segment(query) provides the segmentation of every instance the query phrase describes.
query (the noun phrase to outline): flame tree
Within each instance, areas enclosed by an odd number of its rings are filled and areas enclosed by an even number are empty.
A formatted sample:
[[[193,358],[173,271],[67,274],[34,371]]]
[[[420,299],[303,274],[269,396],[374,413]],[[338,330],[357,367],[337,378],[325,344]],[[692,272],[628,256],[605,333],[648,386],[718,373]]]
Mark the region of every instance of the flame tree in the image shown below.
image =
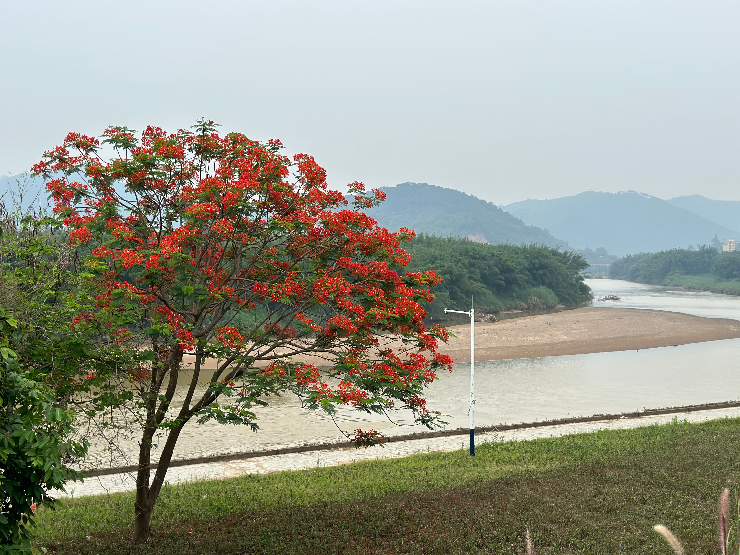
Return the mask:
[[[57,215],[69,232],[70,245],[86,253],[85,280],[94,302],[76,314],[70,326],[95,331],[98,346],[126,353],[123,369],[108,364],[92,370],[84,361],[55,373],[56,385],[101,388],[123,373],[116,402],[128,402],[139,414],[140,431],[134,537],[138,543],[149,538],[151,516],[181,430],[193,418],[256,426],[254,408],[267,404],[270,395],[291,392],[299,396],[304,407],[334,412],[339,404],[370,412],[410,408],[417,421],[431,427],[439,423],[439,413],[426,409],[423,391],[452,360],[438,352],[438,340],[447,340],[443,327],[425,327],[421,302],[431,300],[429,289],[440,280],[433,272],[402,273],[410,258],[400,245],[412,239],[413,231],[388,232],[360,210],[383,201],[382,191],[365,192],[361,182],[349,185],[355,204],[350,208],[342,193],[328,189],[325,172],[309,155],[284,156],[280,141],[256,142],[239,133],[219,135],[213,122],[200,121],[190,129],[172,133],[150,126],[140,135],[124,127],[109,127],[99,139],[70,132],[62,145],[45,153],[32,172],[45,176]],[[155,473],[152,469],[152,443],[158,430],[165,436]],[[355,441],[371,445],[380,439],[376,432],[357,430]],[[308,355],[325,359],[326,369],[305,362]],[[177,391],[185,395],[177,411],[172,404]],[[206,360],[218,360],[215,369],[205,370]],[[185,372],[185,360],[193,360],[193,370]]]

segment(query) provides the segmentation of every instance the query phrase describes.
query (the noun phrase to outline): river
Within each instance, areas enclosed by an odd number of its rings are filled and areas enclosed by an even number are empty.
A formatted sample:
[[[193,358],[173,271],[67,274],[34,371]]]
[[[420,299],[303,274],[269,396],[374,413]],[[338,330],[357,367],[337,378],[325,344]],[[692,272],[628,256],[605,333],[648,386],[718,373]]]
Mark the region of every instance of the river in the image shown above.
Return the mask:
[[[740,296],[725,295],[708,292],[690,291],[668,287],[647,285],[619,280],[604,279],[585,280],[594,293],[594,301],[591,306],[600,307],[611,307],[649,309],[679,312],[703,317],[716,318],[740,319]],[[621,301],[597,301],[607,295],[616,295],[620,297]]]
[[[529,422],[551,419],[734,400],[740,396],[740,374],[738,366],[740,339],[644,350],[526,359],[476,362],[476,425],[487,426],[502,423]],[[260,431],[255,433],[243,426],[189,423],[182,432],[174,458],[187,458],[344,440],[338,428],[350,432],[356,428],[374,428],[387,435],[406,434],[425,429],[411,425],[407,415],[397,415],[393,422],[382,416],[365,414],[348,409],[339,411],[335,423],[323,413],[304,411],[293,397],[274,398],[270,406],[258,410]],[[674,311],[701,316],[740,319],[740,298],[709,293],[684,291],[613,280],[588,280],[595,297],[618,295],[621,301],[594,301],[593,305]],[[453,373],[443,375],[429,388],[427,396],[429,406],[446,414],[449,428],[468,427],[469,363],[455,364]],[[133,458],[137,443],[134,438],[120,443],[126,456],[108,459],[100,445],[94,447],[87,462],[93,466],[118,465]]]

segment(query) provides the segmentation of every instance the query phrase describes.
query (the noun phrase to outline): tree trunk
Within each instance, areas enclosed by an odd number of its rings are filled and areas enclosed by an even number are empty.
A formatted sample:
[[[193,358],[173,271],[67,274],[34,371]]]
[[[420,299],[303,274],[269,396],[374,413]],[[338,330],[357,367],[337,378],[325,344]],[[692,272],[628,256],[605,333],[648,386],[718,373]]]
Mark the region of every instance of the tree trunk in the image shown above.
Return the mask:
[[[150,535],[150,526],[153,503],[151,499],[149,482],[151,471],[150,465],[151,461],[151,447],[154,430],[145,430],[140,446],[139,461],[136,483],[137,488],[136,493],[135,506],[134,543],[142,543],[147,541]]]
[[[149,538],[151,533],[151,516],[157,499],[164,481],[165,475],[170,463],[173,451],[183,425],[188,420],[183,420],[178,426],[171,429],[158,465],[158,470],[150,486],[151,470],[151,452],[153,439],[159,425],[165,417],[175,392],[179,373],[179,365],[182,360],[182,350],[178,349],[168,353],[168,360],[166,366],[159,369],[165,373],[166,367],[170,368],[169,380],[163,400],[157,408],[156,401],[161,381],[156,382],[156,374],[152,375],[152,384],[149,397],[146,401],[147,419],[140,444],[139,461],[136,483],[137,489],[135,504],[134,542],[138,544],[146,542]],[[154,343],[154,351],[158,352],[158,345]]]
[[[135,505],[134,543],[144,543],[149,539],[151,532],[151,518],[154,506],[164,483],[165,476],[169,467],[177,440],[184,424],[184,422],[179,426],[171,429],[158,462],[154,480],[149,484],[151,473],[151,439],[144,438],[140,447],[139,468],[137,475],[137,489]]]
[[[134,526],[134,543],[138,544],[148,541],[151,531],[151,517],[153,509],[153,505],[149,499],[149,487],[137,488],[137,492],[135,504],[135,510],[136,512]]]

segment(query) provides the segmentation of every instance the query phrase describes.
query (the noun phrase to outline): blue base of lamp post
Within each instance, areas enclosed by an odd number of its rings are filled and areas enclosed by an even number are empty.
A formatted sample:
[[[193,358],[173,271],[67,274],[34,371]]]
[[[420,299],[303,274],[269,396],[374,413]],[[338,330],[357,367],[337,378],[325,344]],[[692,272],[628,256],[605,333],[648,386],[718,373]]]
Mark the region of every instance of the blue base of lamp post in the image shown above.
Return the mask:
[[[470,456],[475,456],[475,431],[474,429],[470,429]]]

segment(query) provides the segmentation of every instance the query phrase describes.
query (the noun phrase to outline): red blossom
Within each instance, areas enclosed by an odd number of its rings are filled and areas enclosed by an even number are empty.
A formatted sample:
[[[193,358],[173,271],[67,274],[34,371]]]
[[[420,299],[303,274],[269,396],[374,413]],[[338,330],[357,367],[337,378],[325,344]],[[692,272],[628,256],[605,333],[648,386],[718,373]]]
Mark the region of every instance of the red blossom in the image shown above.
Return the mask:
[[[93,238],[92,234],[87,227],[82,227],[75,229],[69,233],[69,242],[70,246],[75,246],[79,244],[86,244],[90,242]]]
[[[244,338],[236,328],[232,326],[226,326],[218,329],[218,341],[224,345],[234,348],[240,348],[244,343]]]
[[[192,350],[195,346],[196,340],[191,331],[182,329],[178,331],[177,336],[182,346],[183,350]]]
[[[88,265],[95,307],[73,318],[72,327],[98,323],[112,343],[124,349],[135,335],[142,344],[156,337],[159,358],[151,366],[205,345],[211,354],[234,361],[229,370],[250,381],[242,388],[258,396],[270,388],[296,391],[310,406],[352,405],[374,411],[393,406],[394,400],[421,414],[430,414],[420,394],[441,370],[451,369],[452,360],[438,352],[440,341],[447,341],[447,332],[438,326],[426,327],[423,303],[434,299],[429,289],[441,282],[434,272],[403,272],[410,259],[403,247],[415,234],[407,228],[393,234],[359,209],[374,206],[386,198],[383,192],[356,182],[348,186],[356,206],[352,209],[342,193],[328,188],[325,171],[310,155],[283,156],[279,140],[262,144],[235,132],[221,137],[207,121],[195,130],[171,133],[150,125],[139,135],[125,128],[111,127],[98,139],[72,133],[32,169],[48,178],[47,186],[69,232],[70,245],[93,255]],[[317,367],[292,360],[291,353],[322,355],[333,368],[322,374]],[[381,348],[388,338],[401,336],[409,342],[396,350]],[[151,379],[151,368],[130,370],[132,382]],[[99,151],[100,141],[118,153],[107,162]],[[365,445],[380,438],[376,431],[359,434]],[[342,375],[334,382],[328,375]]]
[[[374,430],[370,430],[364,431],[360,429],[356,429],[354,432],[354,437],[352,441],[359,447],[362,446],[368,447],[369,446],[380,444],[382,443],[383,437],[378,431]]]

